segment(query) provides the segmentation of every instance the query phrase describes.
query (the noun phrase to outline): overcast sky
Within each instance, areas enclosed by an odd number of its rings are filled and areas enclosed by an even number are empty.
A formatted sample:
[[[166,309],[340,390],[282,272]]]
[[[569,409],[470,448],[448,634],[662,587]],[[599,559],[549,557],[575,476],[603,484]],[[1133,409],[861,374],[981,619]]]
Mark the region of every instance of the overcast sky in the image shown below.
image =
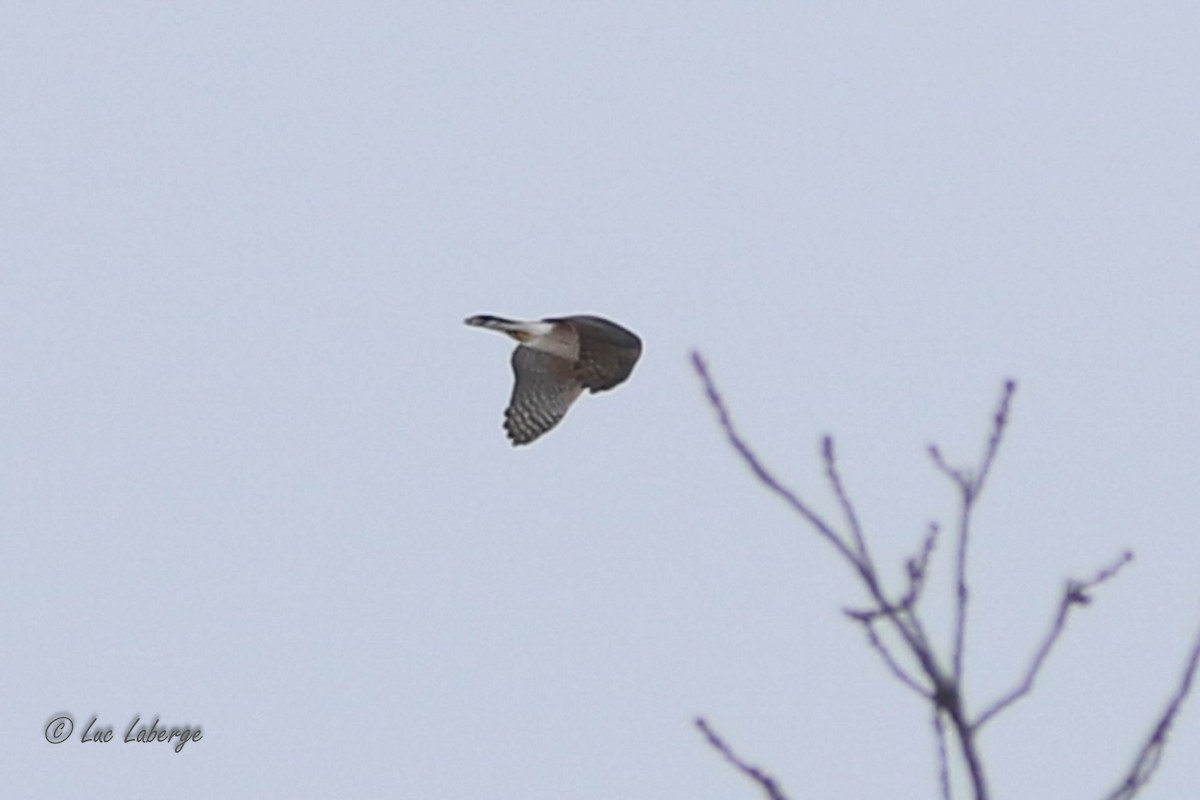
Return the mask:
[[[890,677],[840,610],[863,600],[847,569],[743,468],[721,437],[686,358],[700,347],[746,435],[770,466],[823,512],[836,508],[820,476],[819,437],[835,434],[847,483],[894,587],[930,520],[953,521],[956,495],[924,453],[932,441],[960,465],[978,458],[1004,378],[1019,381],[1010,431],[977,516],[967,691],[976,709],[1013,684],[1046,628],[1067,577],[1087,577],[1129,547],[1138,558],[1075,619],[1030,699],[993,723],[980,741],[997,798],[1096,798],[1116,783],[1174,688],[1200,617],[1200,101],[1200,6],[1192,2],[951,4],[919,1],[885,4],[748,2],[514,3],[15,3],[0,12],[0,776],[6,796],[505,798],[757,798],[761,794],[703,743],[690,721],[702,713],[749,759],[770,769],[794,798],[928,798],[938,791],[927,711]],[[475,312],[523,318],[598,312],[637,331],[646,350],[629,383],[582,399],[560,427],[528,448],[512,449],[499,426],[511,386],[508,339],[461,325]],[[1200,698],[1192,698],[1147,798],[1193,798],[1200,783]],[[204,731],[181,750],[119,742],[136,716]],[[61,713],[78,726],[67,743],[48,744],[43,728]],[[82,744],[79,731],[94,714],[115,741]]]

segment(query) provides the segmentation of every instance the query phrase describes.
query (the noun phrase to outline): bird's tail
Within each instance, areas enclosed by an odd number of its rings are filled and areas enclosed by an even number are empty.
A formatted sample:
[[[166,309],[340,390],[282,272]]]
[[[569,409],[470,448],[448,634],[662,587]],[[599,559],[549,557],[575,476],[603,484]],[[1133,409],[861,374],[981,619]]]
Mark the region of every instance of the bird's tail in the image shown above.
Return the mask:
[[[520,329],[522,323],[507,319],[489,315],[476,315],[468,318],[464,321],[466,325],[471,326],[482,327],[506,332]]]
[[[504,333],[522,343],[527,343],[537,338],[549,335],[554,327],[552,323],[545,321],[517,321],[486,315],[477,315],[464,320],[465,324],[494,330]]]

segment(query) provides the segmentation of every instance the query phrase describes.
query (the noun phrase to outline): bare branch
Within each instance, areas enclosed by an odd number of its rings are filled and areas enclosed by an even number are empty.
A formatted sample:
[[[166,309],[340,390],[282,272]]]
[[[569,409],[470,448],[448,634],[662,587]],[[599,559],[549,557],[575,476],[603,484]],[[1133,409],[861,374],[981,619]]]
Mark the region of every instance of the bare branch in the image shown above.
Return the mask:
[[[707,397],[729,442],[761,483],[783,499],[845,558],[855,568],[876,607],[864,612],[847,612],[868,626],[868,637],[895,676],[908,686],[942,707],[932,690],[923,688],[918,680],[901,667],[890,651],[882,643],[870,623],[878,618],[885,619],[902,639],[931,687],[952,687],[953,712],[951,716],[956,733],[962,741],[964,756],[968,764],[978,800],[986,800],[987,792],[982,770],[957,700],[957,687],[947,679],[917,617],[888,599],[876,571],[867,554],[865,539],[860,530],[848,539],[840,535],[791,491],[782,485],[763,465],[735,429],[730,415],[699,352],[692,354],[693,365],[704,386]],[[823,447],[829,477],[851,527],[856,528],[858,522],[836,468],[832,442],[826,439]]]
[[[748,777],[760,785],[769,800],[788,800],[787,796],[779,785],[776,780],[758,768],[749,764],[738,756],[734,752],[710,726],[704,718],[700,717],[695,720],[695,724],[703,734],[710,745],[715,749],[731,764]]]
[[[1190,693],[1197,670],[1200,665],[1200,631],[1198,631],[1186,664],[1180,683],[1143,747],[1139,752],[1132,767],[1122,783],[1106,800],[1131,800],[1148,783],[1159,765],[1166,745],[1169,732],[1184,701]]]
[[[1047,635],[1037,650],[1020,684],[985,710],[970,726],[976,731],[1002,711],[1028,694],[1031,690],[1036,678],[1049,654],[1065,629],[1066,622],[1071,609],[1076,605],[1085,605],[1090,602],[1089,591],[1114,577],[1118,571],[1133,559],[1132,552],[1125,551],[1114,563],[1098,572],[1092,579],[1085,581],[1069,580],[1065,588],[1055,618]]]
[[[940,666],[915,608],[925,587],[930,561],[939,537],[939,528],[932,524],[918,554],[906,562],[908,585],[898,604],[887,597],[869,553],[864,532],[839,472],[832,438],[824,436],[822,450],[826,473],[850,531],[844,537],[771,474],[740,436],[699,352],[692,352],[692,362],[727,439],[758,480],[799,514],[856,569],[870,595],[872,606],[865,610],[846,610],[846,614],[863,626],[870,644],[896,679],[931,703],[939,763],[939,779],[944,800],[953,797],[946,729],[954,731],[976,800],[987,800],[989,793],[976,738],[979,728],[1030,692],[1041,669],[1062,634],[1072,607],[1089,603],[1091,590],[1114,577],[1132,557],[1128,552],[1088,581],[1069,581],[1052,625],[1018,685],[990,706],[973,722],[968,720],[963,697],[963,664],[969,596],[966,575],[972,514],[1003,441],[1016,384],[1006,380],[981,462],[975,470],[952,468],[935,445],[928,449],[934,464],[959,489],[960,501],[955,567],[957,597],[952,642],[952,665],[948,672]],[[1200,640],[1198,636],[1180,685],[1121,787],[1107,800],[1129,800],[1148,781],[1158,766],[1169,730],[1192,685],[1200,658]],[[760,785],[770,800],[785,798],[777,782],[760,769],[745,762],[700,718],[695,722],[711,745],[739,770]],[[919,673],[903,667],[891,647],[882,641],[876,626],[880,619],[891,625],[920,667]]]
[[[729,441],[744,462],[764,485],[786,502],[807,521],[855,567],[861,571],[861,561],[840,536],[820,517],[814,512],[793,492],[781,484],[765,467],[736,431],[728,411],[709,374],[706,363],[698,352],[692,352],[693,367],[703,383],[709,403],[717,413],[719,422]]]

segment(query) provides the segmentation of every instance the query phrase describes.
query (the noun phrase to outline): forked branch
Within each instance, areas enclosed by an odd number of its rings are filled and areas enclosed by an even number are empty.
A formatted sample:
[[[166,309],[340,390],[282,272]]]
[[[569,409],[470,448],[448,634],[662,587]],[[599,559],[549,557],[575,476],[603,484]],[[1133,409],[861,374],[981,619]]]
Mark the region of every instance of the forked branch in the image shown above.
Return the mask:
[[[1114,577],[1120,569],[1133,559],[1133,554],[1126,550],[1118,560],[1087,581],[1067,581],[1055,618],[1047,635],[1037,650],[1019,685],[988,707],[971,725],[976,731],[1005,709],[1025,696],[1032,688],[1036,678],[1052,649],[1063,632],[1070,612],[1076,606],[1087,605],[1091,600],[1089,592],[1096,587]]]
[[[692,363],[727,440],[758,480],[783,500],[845,559],[862,581],[871,601],[867,608],[845,610],[848,617],[863,626],[868,642],[895,678],[929,703],[938,759],[938,781],[944,800],[953,796],[947,732],[952,730],[975,800],[987,800],[989,794],[976,735],[983,726],[1030,693],[1041,670],[1064,631],[1073,608],[1090,603],[1090,591],[1113,578],[1133,557],[1128,551],[1090,579],[1067,583],[1051,626],[1016,685],[973,719],[969,717],[964,696],[963,667],[969,599],[967,568],[973,510],[993,466],[1006,430],[1015,383],[1006,381],[981,460],[975,468],[952,468],[936,446],[929,449],[935,466],[955,484],[960,498],[954,569],[956,593],[949,668],[942,667],[917,610],[941,529],[932,523],[918,553],[906,561],[907,585],[897,601],[888,596],[868,548],[867,538],[838,468],[833,439],[824,437],[821,450],[827,480],[841,508],[846,534],[814,512],[797,494],[782,484],[763,464],[739,434],[701,356],[693,352]],[[1159,763],[1170,729],[1192,687],[1200,659],[1200,637],[1198,633],[1180,684],[1121,784],[1106,800],[1131,800],[1149,780]],[[695,723],[711,746],[741,772],[758,784],[770,800],[787,800],[777,781],[763,770],[742,760],[701,717]],[[891,645],[880,636],[880,625],[899,636]]]
[[[936,466],[955,483],[960,492],[961,498],[956,555],[956,598],[952,652],[952,670],[956,681],[962,681],[967,609],[969,604],[969,590],[966,578],[971,517],[974,505],[981,493],[984,485],[998,452],[1009,417],[1011,401],[1016,389],[1015,381],[1009,380],[1004,383],[1002,397],[993,419],[993,427],[979,467],[974,470],[953,468],[947,462],[936,445],[930,447],[929,452]]]

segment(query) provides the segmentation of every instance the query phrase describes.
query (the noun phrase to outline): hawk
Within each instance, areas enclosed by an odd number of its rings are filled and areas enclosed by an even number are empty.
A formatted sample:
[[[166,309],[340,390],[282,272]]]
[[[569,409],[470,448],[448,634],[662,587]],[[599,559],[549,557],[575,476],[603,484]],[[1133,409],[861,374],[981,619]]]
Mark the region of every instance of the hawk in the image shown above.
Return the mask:
[[[639,337],[618,324],[596,316],[581,315],[532,321],[515,321],[488,315],[477,315],[466,319],[464,324],[501,331],[519,342],[511,358],[515,381],[509,405],[505,412],[504,427],[514,446],[528,444],[557,425],[585,388],[593,393],[614,388],[629,377],[641,353],[642,345]]]

